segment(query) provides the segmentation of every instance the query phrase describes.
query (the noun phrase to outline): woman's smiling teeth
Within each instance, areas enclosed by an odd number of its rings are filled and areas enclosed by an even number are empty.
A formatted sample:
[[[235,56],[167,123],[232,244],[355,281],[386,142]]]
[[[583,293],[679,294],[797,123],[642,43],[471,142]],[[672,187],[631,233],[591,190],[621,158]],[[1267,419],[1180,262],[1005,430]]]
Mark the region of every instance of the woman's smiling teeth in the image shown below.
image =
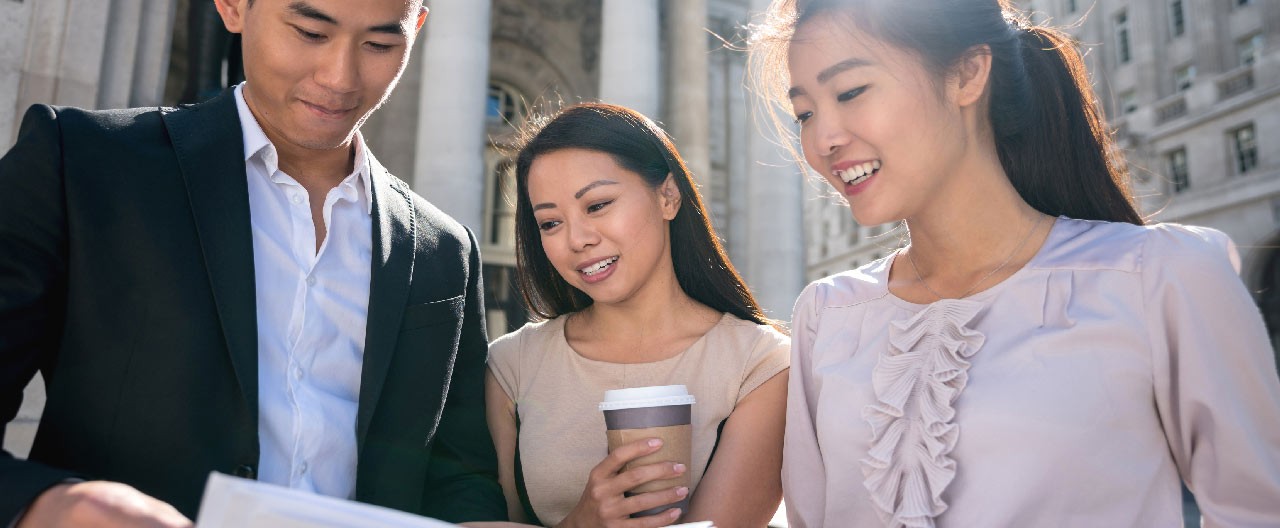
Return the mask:
[[[580,270],[583,273],[588,276],[594,275],[606,269],[612,264],[618,260],[617,255],[598,262],[597,263]]]
[[[841,170],[834,171],[834,175],[839,178],[847,184],[857,184],[864,181],[879,170],[882,163],[878,160],[873,160]]]

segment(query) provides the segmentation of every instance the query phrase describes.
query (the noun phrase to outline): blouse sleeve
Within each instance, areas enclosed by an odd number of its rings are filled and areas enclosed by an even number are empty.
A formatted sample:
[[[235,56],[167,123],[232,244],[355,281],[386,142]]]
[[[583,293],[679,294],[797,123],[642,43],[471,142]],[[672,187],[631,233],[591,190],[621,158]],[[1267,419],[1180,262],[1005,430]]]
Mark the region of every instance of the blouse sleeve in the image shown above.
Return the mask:
[[[736,401],[740,401],[757,388],[787,368],[790,361],[790,338],[766,325],[757,325],[761,334],[754,344],[744,373]]]
[[[784,441],[782,477],[785,503],[789,525],[794,528],[819,527],[823,525],[826,491],[826,475],[815,427],[815,416],[819,391],[812,377],[812,356],[820,304],[817,297],[821,287],[816,283],[808,286],[801,294],[793,311],[791,361],[789,376],[787,411]]]
[[[521,335],[525,333],[523,329],[502,336],[489,345],[488,367],[503,390],[513,403],[517,401],[519,386],[519,368]]]
[[[1234,249],[1226,235],[1209,229],[1165,225],[1154,227],[1143,248],[1142,274],[1152,354],[1156,406],[1176,465],[1201,508],[1206,527],[1247,527],[1280,526],[1280,384],[1270,343],[1258,310],[1236,273]]]

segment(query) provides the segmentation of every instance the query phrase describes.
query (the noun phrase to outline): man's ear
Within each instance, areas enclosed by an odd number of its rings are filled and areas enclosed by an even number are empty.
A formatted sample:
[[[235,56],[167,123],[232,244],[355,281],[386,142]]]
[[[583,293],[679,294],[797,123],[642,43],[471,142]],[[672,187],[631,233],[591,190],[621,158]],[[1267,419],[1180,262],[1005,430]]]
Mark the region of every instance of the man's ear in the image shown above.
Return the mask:
[[[426,5],[421,6],[419,15],[418,15],[415,27],[415,33],[421,30],[425,23],[429,12],[429,10]]]
[[[981,100],[989,84],[992,64],[991,48],[985,43],[971,48],[964,53],[954,66],[948,88],[956,104],[962,107],[973,105]]]
[[[227,30],[232,33],[242,33],[244,26],[244,13],[249,9],[248,0],[214,0],[215,6],[224,23]]]
[[[664,181],[658,189],[659,197],[664,219],[669,220],[674,219],[677,215],[681,206],[682,196],[679,189],[674,180],[673,175],[669,173]]]

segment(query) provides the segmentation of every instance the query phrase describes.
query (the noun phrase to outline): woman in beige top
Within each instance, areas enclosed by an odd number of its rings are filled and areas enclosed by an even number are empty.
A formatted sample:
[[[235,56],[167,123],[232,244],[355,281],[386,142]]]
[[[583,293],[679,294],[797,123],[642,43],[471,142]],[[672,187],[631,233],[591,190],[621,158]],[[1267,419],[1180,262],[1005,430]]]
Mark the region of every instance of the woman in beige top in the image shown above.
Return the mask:
[[[498,453],[500,476],[513,521],[557,526],[662,526],[679,521],[711,520],[721,527],[764,526],[779,505],[781,456],[789,339],[770,324],[722,251],[688,171],[664,132],[648,119],[626,108],[590,103],[568,108],[540,127],[519,151],[516,168],[518,280],[528,308],[546,321],[531,324],[492,343],[486,394],[489,424]],[[683,383],[697,400],[692,415],[693,445],[689,467],[667,461],[622,470],[628,461],[661,449],[656,443],[641,439],[608,453],[603,415],[596,407],[607,389]],[[687,471],[690,485],[625,497],[624,492],[646,482],[668,479]],[[691,494],[689,511],[671,508],[647,517],[628,519],[629,514],[680,501]]]
[[[1056,29],[1031,24],[1010,0],[775,0],[760,36],[757,59],[772,56],[773,96],[796,118],[804,160],[846,199],[854,217],[865,226],[901,221],[909,228],[910,246],[860,268],[815,281],[800,296],[793,317],[794,345],[785,439],[783,479],[791,527],[1165,527],[1182,525],[1181,482],[1195,494],[1207,527],[1280,527],[1280,385],[1264,325],[1235,268],[1234,249],[1225,235],[1211,229],[1169,224],[1147,225],[1133,204],[1124,165],[1099,109],[1075,42]]]

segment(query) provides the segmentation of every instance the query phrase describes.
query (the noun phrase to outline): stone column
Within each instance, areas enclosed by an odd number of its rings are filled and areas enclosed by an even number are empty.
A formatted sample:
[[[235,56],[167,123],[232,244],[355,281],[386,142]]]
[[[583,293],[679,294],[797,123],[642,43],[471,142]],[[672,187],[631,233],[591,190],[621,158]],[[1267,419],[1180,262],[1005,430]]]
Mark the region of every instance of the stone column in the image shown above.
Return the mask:
[[[658,0],[603,0],[600,64],[600,99],[605,102],[629,107],[651,118],[657,119],[660,107],[659,32],[659,21]]]
[[[158,106],[162,102],[177,0],[113,0],[106,23],[105,44],[101,52],[101,76],[98,82],[96,108],[120,108],[142,106]]]
[[[749,148],[749,138],[757,133],[750,115],[753,102],[749,100],[742,84],[744,77],[744,57],[739,53],[719,53],[715,58],[717,72],[723,68],[724,72],[715,82],[716,89],[725,91],[728,100],[725,125],[728,144],[727,153],[724,159],[726,166],[728,212],[721,235],[726,241],[727,250],[735,266],[745,276],[749,271],[749,248],[751,235],[747,227],[747,219],[752,211],[748,208],[747,187],[752,157]]]
[[[756,100],[753,104],[752,126],[748,141],[751,159],[747,177],[748,212],[747,229],[750,237],[748,279],[760,303],[769,316],[790,321],[794,301],[804,286],[806,237],[804,232],[803,213],[805,177],[787,151],[778,144],[771,123],[764,113],[763,102]],[[752,12],[763,11],[769,0],[751,0]]]
[[[54,103],[53,96],[58,85],[58,66],[64,43],[64,31],[68,23],[69,0],[49,0],[33,4],[29,22],[26,44],[26,54],[22,61],[20,88],[17,100],[17,108],[23,111],[33,103]],[[95,100],[91,99],[86,106],[92,106]]]
[[[482,237],[485,181],[483,154],[487,139],[484,130],[488,80],[491,2],[486,0],[432,0],[427,3],[430,10],[423,36],[426,40],[423,59],[413,189]]]
[[[711,182],[709,96],[708,70],[709,66],[708,35],[706,31],[708,16],[707,0],[667,0],[668,11],[666,19],[670,44],[669,53],[670,60],[667,79],[667,111],[665,115],[674,141],[699,185],[708,190]]]
[[[140,25],[142,29],[138,41],[136,59],[129,103],[131,107],[157,106],[163,103],[166,82],[170,59],[170,53],[177,7],[177,0],[145,0]]]
[[[102,79],[103,54],[107,41],[107,25],[102,22],[108,20],[111,7],[108,2],[97,0],[69,0],[66,23],[61,35],[63,41],[60,54],[56,60],[56,85],[53,93],[56,104],[93,108],[97,101],[98,92]]]
[[[7,152],[16,138],[16,131],[25,108],[20,108],[18,103],[22,76],[22,70],[27,48],[29,23],[34,3],[0,2],[0,152]]]
[[[113,0],[111,4],[107,26],[105,47],[102,51],[102,66],[96,108],[123,108],[128,106],[132,87],[132,80],[141,32],[140,22],[144,0]]]

